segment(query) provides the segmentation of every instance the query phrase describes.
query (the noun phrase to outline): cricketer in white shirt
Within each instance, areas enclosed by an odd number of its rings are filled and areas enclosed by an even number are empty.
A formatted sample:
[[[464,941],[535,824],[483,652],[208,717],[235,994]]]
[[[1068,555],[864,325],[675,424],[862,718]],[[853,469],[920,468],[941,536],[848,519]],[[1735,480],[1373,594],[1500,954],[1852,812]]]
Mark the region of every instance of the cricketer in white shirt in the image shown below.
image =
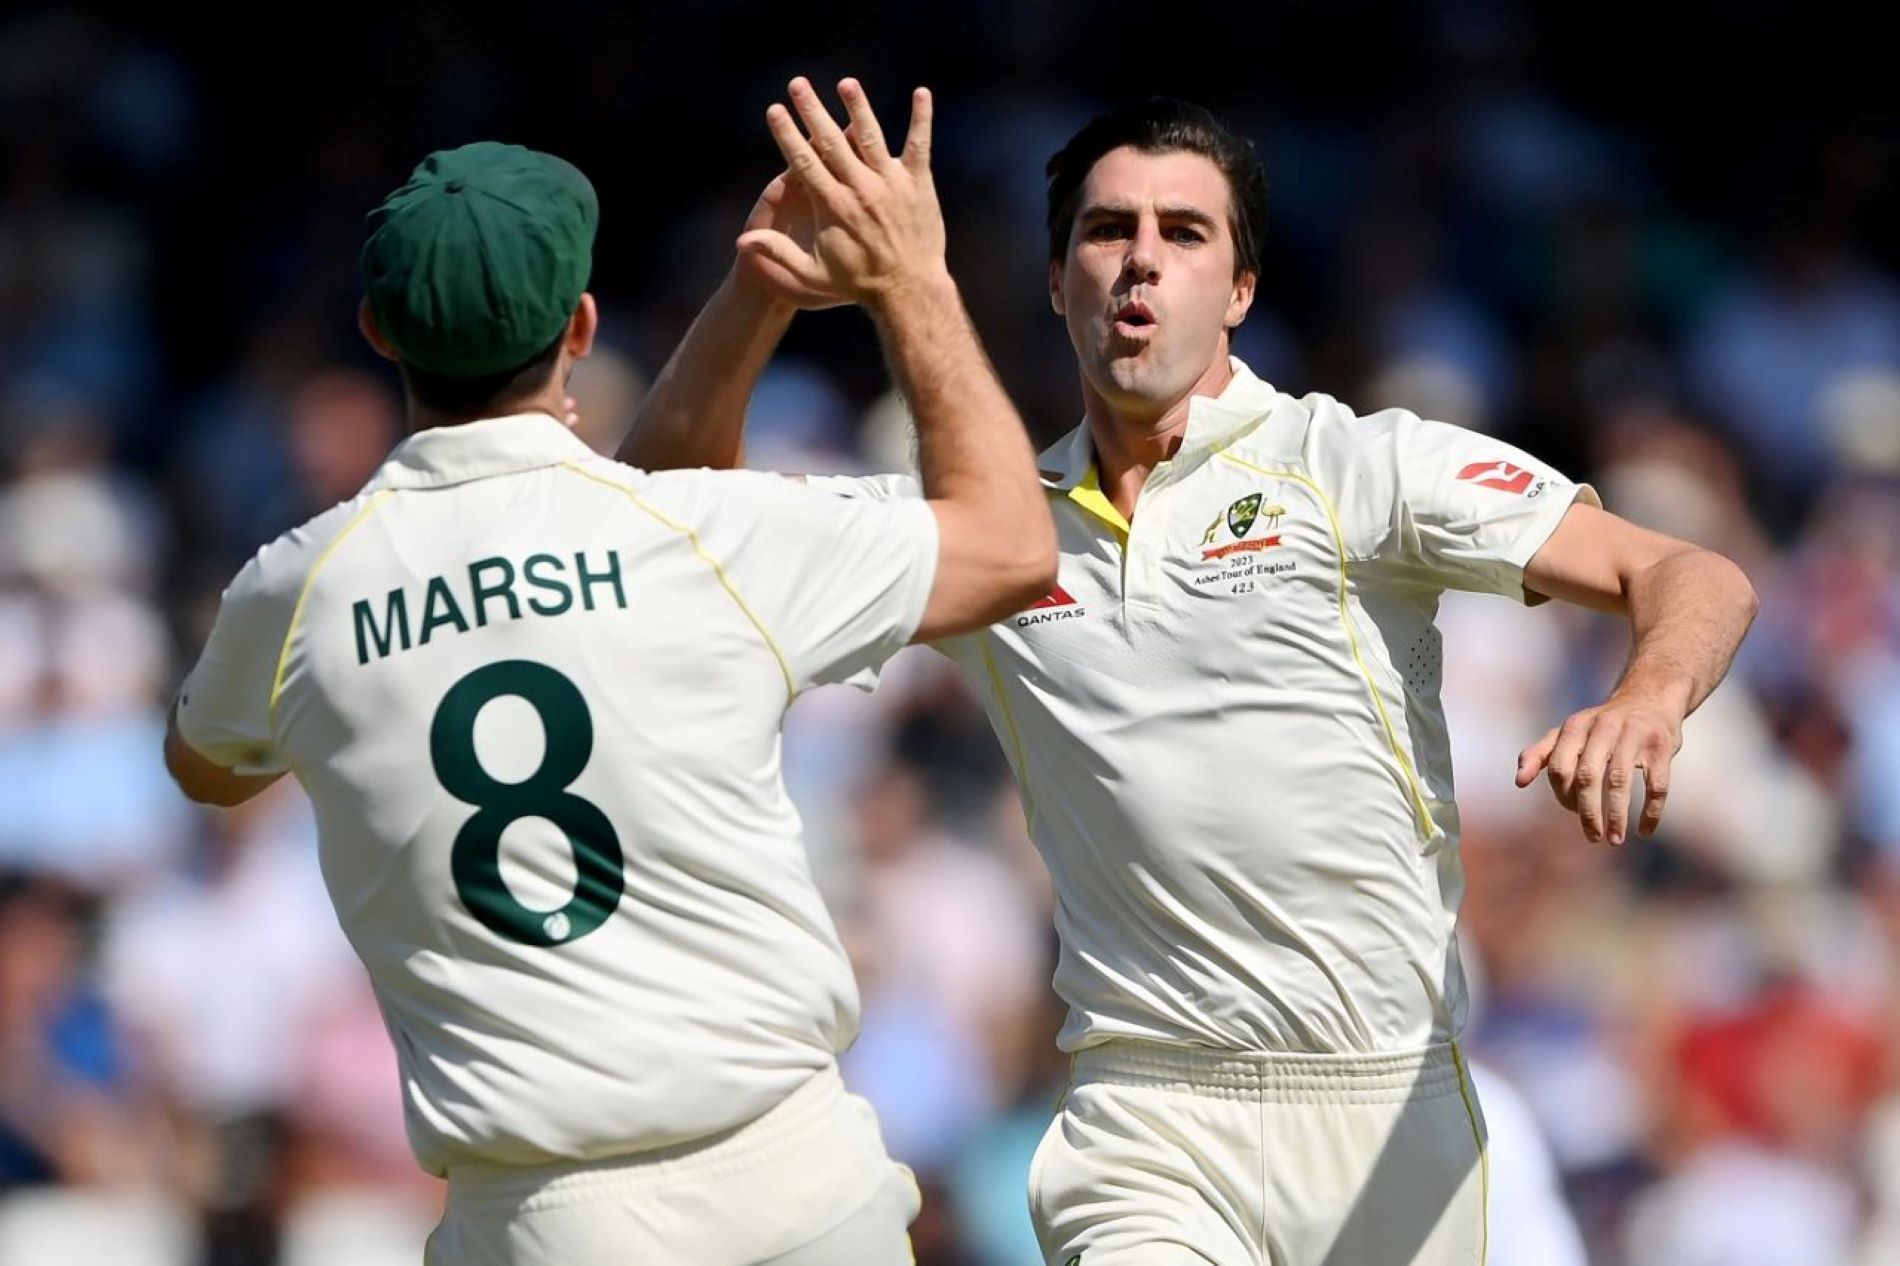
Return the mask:
[[[201,754],[244,775],[293,771],[316,806],[323,872],[343,929],[368,969],[399,1055],[411,1141],[424,1167],[438,1174],[463,1161],[521,1165],[622,1155],[713,1135],[759,1117],[832,1061],[858,1030],[858,999],[850,967],[810,875],[780,773],[780,716],[798,692],[872,667],[907,643],[923,614],[937,564],[937,524],[925,503],[853,504],[768,475],[734,472],[644,473],[597,457],[552,416],[529,414],[419,432],[398,447],[360,495],[265,546],[227,589],[214,630],[178,701],[179,733]]]
[[[1032,834],[1053,876],[1061,951],[1054,984],[1071,1009],[1060,1044],[1072,1052],[1117,1037],[1237,1051],[1355,1054],[1416,1050],[1457,1037],[1466,1000],[1453,932],[1463,884],[1434,617],[1440,593],[1454,587],[1531,601],[1522,571],[1576,499],[1597,504],[1595,493],[1502,441],[1395,409],[1360,417],[1327,395],[1285,396],[1233,361],[1235,377],[1218,398],[1195,397],[1180,450],[1147,479],[1131,526],[1099,491],[1086,423],[1041,455],[1061,544],[1058,586],[1041,604],[984,631],[933,643],[960,663],[980,694],[1020,784]],[[810,480],[835,494],[888,498],[916,495],[906,477]]]

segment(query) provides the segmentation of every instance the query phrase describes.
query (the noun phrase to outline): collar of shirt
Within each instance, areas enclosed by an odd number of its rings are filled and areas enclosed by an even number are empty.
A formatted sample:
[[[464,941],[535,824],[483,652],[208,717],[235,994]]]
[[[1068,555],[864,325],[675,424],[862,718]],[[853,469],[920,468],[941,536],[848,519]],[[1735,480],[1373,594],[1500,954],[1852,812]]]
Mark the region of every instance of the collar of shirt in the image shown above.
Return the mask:
[[[1188,423],[1180,447],[1164,465],[1177,480],[1201,463],[1207,456],[1272,410],[1280,393],[1255,375],[1238,357],[1229,357],[1234,376],[1218,397],[1195,396],[1190,399]],[[1038,472],[1047,490],[1065,495],[1091,513],[1115,526],[1125,535],[1130,527],[1100,488],[1089,425],[1086,419],[1039,455]]]
[[[587,459],[595,455],[566,425],[545,412],[533,412],[423,430],[408,437],[392,451],[365,490],[439,487]]]

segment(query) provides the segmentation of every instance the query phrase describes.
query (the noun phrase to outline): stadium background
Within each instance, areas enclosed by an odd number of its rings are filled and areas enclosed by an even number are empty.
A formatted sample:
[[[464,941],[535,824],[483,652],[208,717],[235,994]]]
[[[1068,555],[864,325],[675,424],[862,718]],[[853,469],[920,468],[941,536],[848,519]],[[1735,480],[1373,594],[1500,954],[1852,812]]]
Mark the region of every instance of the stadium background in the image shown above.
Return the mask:
[[[1763,595],[1763,613],[1728,684],[1690,725],[1665,835],[1615,852],[1586,845],[1541,789],[1510,788],[1515,751],[1606,687],[1625,645],[1615,620],[1483,600],[1446,602],[1447,677],[1471,877],[1464,932],[1481,995],[1472,1048],[1518,1094],[1599,1266],[1862,1266],[1900,1260],[1900,139],[1886,43],[1844,9],[1793,3],[1306,3],[1221,7],[973,1],[818,11],[734,0],[619,14],[583,0],[549,0],[491,22],[444,4],[197,15],[67,4],[0,17],[0,1264],[409,1262],[441,1196],[406,1155],[387,1040],[319,886],[307,810],[292,787],[228,816],[193,811],[158,764],[163,704],[200,642],[220,586],[259,542],[354,490],[401,431],[394,377],[359,346],[352,320],[362,216],[428,149],[491,136],[559,151],[592,175],[604,204],[596,277],[605,346],[577,383],[590,436],[612,431],[718,278],[751,197],[776,167],[760,116],[791,73],[863,76],[892,131],[913,82],[938,90],[937,169],[956,271],[1004,378],[1044,441],[1077,417],[1073,363],[1044,296],[1041,164],[1091,112],[1118,95],[1167,91],[1215,105],[1263,148],[1273,192],[1265,275],[1239,351],[1280,388],[1397,404],[1502,435],[1597,483],[1611,508],[1735,556]],[[993,740],[946,664],[909,651],[874,696],[820,691],[793,710],[786,752],[816,866],[859,965],[866,1024],[846,1067],[931,1197],[914,1236],[924,1266],[1031,1264],[1022,1174],[1064,1074],[1051,1045],[1049,898]],[[797,323],[752,410],[753,464],[812,470],[889,469],[905,447],[868,323],[837,312]],[[1509,1258],[1519,1204],[1499,1208],[1494,1266],[1547,1266]]]

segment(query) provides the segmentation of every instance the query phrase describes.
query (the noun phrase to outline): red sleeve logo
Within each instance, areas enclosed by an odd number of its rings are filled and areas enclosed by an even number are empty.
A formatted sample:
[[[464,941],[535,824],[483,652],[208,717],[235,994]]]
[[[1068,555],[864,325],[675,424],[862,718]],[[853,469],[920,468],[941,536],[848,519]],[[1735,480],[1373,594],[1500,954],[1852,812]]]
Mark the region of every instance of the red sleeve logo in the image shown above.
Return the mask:
[[[1478,462],[1467,465],[1457,474],[1456,479],[1463,482],[1474,482],[1480,486],[1520,495],[1527,492],[1536,478],[1534,473],[1506,461],[1496,460],[1485,462]]]

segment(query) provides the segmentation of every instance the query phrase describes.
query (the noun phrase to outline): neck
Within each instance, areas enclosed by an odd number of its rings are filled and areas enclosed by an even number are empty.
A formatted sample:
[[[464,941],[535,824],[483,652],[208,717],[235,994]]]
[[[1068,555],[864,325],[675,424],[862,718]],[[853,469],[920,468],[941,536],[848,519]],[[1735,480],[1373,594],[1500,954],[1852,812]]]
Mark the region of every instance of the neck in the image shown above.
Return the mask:
[[[1111,401],[1084,378],[1083,389],[1086,416],[1096,456],[1097,476],[1103,492],[1124,517],[1132,521],[1135,502],[1153,467],[1175,456],[1185,435],[1194,396],[1218,397],[1235,376],[1224,350],[1182,395],[1168,402]]]
[[[493,402],[474,412],[437,410],[419,403],[411,396],[408,401],[408,417],[411,432],[461,425],[492,418],[539,412],[548,414],[558,420],[566,416],[566,390],[562,375],[557,374],[551,378],[547,387],[534,395],[510,400]]]

